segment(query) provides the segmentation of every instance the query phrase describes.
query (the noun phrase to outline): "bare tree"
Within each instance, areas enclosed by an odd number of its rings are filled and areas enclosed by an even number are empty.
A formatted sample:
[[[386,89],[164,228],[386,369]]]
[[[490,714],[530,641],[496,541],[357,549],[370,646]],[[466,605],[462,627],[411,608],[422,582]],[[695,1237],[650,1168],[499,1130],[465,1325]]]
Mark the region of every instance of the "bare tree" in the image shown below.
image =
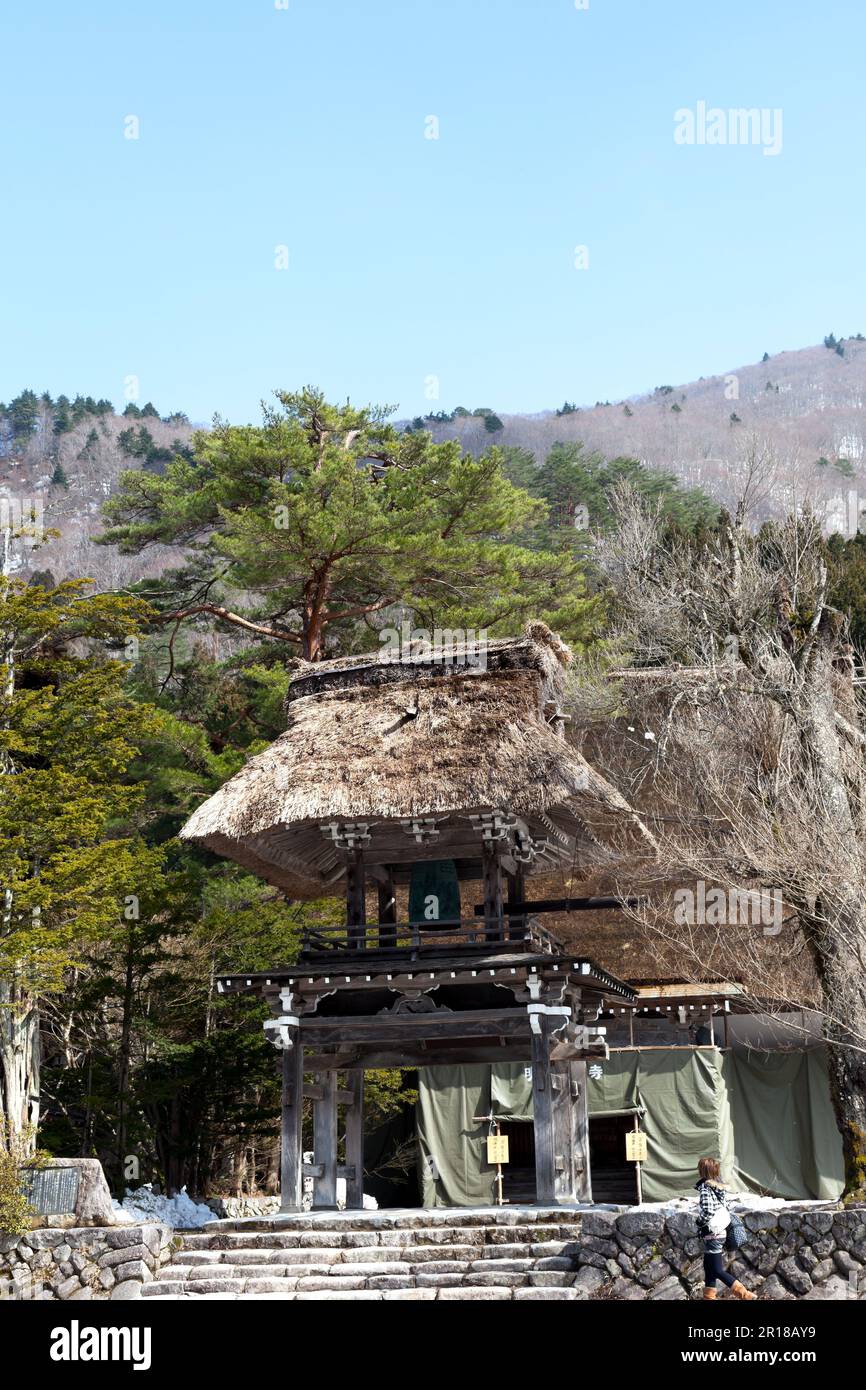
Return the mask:
[[[823,1015],[834,1109],[842,1138],[848,1198],[866,1199],[866,851],[864,811],[866,741],[845,618],[829,604],[820,526],[808,511],[751,535],[741,520],[724,519],[716,537],[699,545],[666,533],[660,514],[624,488],[617,498],[618,528],[597,543],[598,560],[611,588],[616,639],[633,653],[632,663],[618,673],[634,755],[623,759],[622,720],[618,728],[620,785],[633,806],[639,806],[660,847],[659,859],[643,868],[646,881],[667,893],[678,880],[751,890],[757,885],[779,893],[786,916],[796,916],[798,934],[737,922],[687,924],[683,939],[697,956],[713,947],[707,939],[720,932],[776,999],[807,993],[812,971]]]

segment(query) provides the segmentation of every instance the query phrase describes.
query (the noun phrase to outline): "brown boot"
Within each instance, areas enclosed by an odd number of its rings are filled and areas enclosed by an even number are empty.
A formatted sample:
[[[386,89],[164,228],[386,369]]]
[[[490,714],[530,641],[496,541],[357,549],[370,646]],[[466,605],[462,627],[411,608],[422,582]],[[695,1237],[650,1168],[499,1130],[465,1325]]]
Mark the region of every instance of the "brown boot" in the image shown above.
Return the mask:
[[[757,1295],[749,1290],[739,1281],[735,1281],[731,1288],[731,1292],[736,1298],[749,1301],[756,1300]]]
[[[703,1296],[704,1300],[717,1300],[717,1291],[715,1287],[704,1286]]]

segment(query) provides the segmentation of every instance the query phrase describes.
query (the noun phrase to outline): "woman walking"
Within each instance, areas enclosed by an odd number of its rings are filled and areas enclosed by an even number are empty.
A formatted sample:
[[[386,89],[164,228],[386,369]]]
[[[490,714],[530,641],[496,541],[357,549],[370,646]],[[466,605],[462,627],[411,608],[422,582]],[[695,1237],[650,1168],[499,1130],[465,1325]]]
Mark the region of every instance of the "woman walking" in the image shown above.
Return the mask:
[[[724,1253],[731,1214],[727,1202],[727,1195],[721,1178],[719,1161],[705,1156],[698,1161],[699,1180],[696,1185],[699,1202],[697,1222],[698,1230],[704,1242],[704,1300],[713,1300],[717,1298],[716,1281],[720,1279],[724,1285],[729,1287],[736,1298],[753,1301],[757,1297],[725,1269]]]

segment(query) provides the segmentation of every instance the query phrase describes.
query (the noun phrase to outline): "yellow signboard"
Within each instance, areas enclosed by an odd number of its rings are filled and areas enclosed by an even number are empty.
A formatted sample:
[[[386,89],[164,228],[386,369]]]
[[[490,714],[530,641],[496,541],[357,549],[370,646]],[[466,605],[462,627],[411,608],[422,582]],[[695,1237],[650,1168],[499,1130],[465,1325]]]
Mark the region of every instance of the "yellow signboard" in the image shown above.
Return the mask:
[[[646,1134],[640,1131],[631,1131],[626,1133],[626,1157],[627,1161],[642,1163],[647,1161],[647,1139]]]
[[[505,1164],[509,1162],[509,1141],[507,1135],[492,1135],[487,1137],[487,1163],[492,1164]]]

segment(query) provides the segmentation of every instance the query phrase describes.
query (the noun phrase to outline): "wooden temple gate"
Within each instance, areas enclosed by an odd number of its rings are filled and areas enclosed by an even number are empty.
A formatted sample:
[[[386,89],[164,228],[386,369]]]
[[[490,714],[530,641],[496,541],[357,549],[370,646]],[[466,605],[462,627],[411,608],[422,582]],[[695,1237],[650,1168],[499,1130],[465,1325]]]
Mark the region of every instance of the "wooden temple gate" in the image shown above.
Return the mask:
[[[590,961],[567,953],[534,919],[523,916],[512,940],[505,909],[496,921],[487,911],[482,920],[431,929],[429,924],[352,925],[327,934],[309,933],[297,965],[280,971],[222,977],[217,984],[225,994],[253,990],[269,1001],[273,1014],[264,1027],[282,1056],[281,1172],[282,1211],[301,1209],[304,1176],[312,1176],[314,1208],[336,1207],[339,1141],[344,1145],[347,1208],[363,1206],[363,1081],[365,1069],[512,1062],[531,1066],[537,1203],[553,1205],[592,1201],[585,1059],[607,1055],[603,1031],[595,1026],[602,1008],[633,999],[633,990]],[[304,1099],[313,1103],[313,1163],[304,1169],[302,1128]],[[337,1124],[341,1113],[345,1116],[342,1137]]]

